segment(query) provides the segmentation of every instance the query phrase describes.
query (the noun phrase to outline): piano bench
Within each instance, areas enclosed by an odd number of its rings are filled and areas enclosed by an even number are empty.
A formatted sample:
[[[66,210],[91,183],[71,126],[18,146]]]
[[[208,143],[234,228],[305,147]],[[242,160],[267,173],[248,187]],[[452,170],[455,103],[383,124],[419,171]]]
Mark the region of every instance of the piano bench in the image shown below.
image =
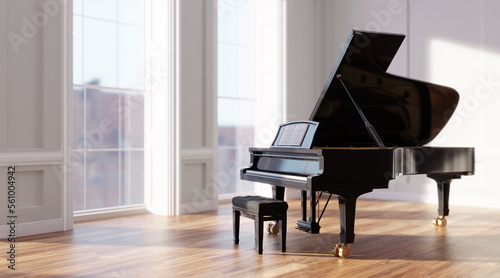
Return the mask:
[[[239,237],[240,215],[241,215],[254,220],[255,234],[255,247],[259,254],[262,254],[263,250],[263,229],[264,221],[274,220],[279,222],[279,231],[275,230],[273,225],[268,226],[268,231],[271,233],[275,233],[279,232],[280,240],[280,245],[282,252],[286,252],[286,229],[288,204],[284,201],[260,196],[240,196],[232,198],[233,218],[233,223],[234,243],[239,245]]]

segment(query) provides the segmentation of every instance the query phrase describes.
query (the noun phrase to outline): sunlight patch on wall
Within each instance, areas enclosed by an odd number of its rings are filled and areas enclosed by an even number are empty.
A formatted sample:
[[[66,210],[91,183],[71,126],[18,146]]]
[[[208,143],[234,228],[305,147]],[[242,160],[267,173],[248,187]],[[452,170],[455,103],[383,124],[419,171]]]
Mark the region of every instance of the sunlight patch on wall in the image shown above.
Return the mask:
[[[434,83],[451,87],[458,91],[460,95],[460,102],[454,114],[447,125],[438,137],[433,141],[433,145],[454,145],[458,146],[495,147],[500,137],[500,130],[491,127],[495,126],[495,121],[500,115],[500,110],[494,105],[499,103],[500,79],[498,68],[500,61],[500,53],[485,50],[481,45],[473,46],[448,40],[434,39],[429,42],[428,70],[429,76],[428,81]]]

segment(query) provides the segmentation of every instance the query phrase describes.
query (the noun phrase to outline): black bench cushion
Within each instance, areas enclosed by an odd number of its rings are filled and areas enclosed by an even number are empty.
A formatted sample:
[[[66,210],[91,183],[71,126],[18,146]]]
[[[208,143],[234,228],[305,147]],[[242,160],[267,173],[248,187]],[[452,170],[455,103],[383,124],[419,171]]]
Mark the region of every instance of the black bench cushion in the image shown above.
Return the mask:
[[[287,202],[270,198],[259,196],[240,196],[232,198],[232,205],[255,213],[271,213],[274,211],[285,211],[289,208]]]

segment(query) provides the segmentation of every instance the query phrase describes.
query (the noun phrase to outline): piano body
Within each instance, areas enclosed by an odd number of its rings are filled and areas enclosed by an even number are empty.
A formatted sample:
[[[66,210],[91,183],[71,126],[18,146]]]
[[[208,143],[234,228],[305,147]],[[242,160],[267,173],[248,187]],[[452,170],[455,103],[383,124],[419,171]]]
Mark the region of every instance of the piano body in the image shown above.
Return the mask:
[[[271,148],[250,148],[251,164],[241,170],[241,179],[273,185],[273,197],[283,200],[285,187],[302,190],[302,217],[297,224],[299,229],[312,233],[319,233],[321,216],[316,211],[318,198],[316,194],[327,193],[338,195],[340,217],[340,243],[333,247],[333,254],[345,258],[350,256],[350,244],[354,242],[354,233],[356,201],[359,196],[377,189],[388,188],[388,182],[400,175],[411,175],[424,174],[436,181],[438,190],[439,209],[434,225],[446,226],[450,185],[451,180],[474,174],[474,148],[424,146],[434,139],[446,124],[453,113],[459,101],[459,94],[452,88],[392,75],[386,72],[405,35],[358,31],[352,30],[342,54],[334,68],[308,121],[290,123],[282,125]],[[290,127],[297,127],[298,133],[294,134]],[[374,141],[377,135],[382,143]],[[361,117],[366,117],[368,124]],[[361,112],[356,109],[356,105],[360,108]]]

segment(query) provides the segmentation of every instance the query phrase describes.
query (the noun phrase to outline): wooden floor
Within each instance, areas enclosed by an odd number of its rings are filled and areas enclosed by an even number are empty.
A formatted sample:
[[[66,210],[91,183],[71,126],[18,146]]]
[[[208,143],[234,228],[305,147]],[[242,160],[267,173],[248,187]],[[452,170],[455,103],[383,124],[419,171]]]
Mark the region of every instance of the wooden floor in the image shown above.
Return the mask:
[[[321,234],[311,235],[295,229],[295,223],[299,216],[301,204],[297,201],[289,201],[287,253],[279,252],[279,236],[265,234],[264,255],[258,255],[254,249],[253,221],[243,217],[239,246],[232,243],[232,214],[230,205],[223,205],[215,212],[169,217],[143,215],[80,223],[76,224],[73,231],[18,238],[16,270],[8,270],[6,260],[7,242],[3,239],[0,252],[2,259],[0,277],[228,277],[467,277],[500,277],[500,210],[452,207],[447,228],[434,227],[431,222],[436,213],[435,205],[412,203],[365,200],[359,200],[356,218],[356,242],[352,246],[352,256],[348,259],[335,258],[331,253],[331,247],[338,242],[338,210],[336,204],[331,204],[321,222]]]

